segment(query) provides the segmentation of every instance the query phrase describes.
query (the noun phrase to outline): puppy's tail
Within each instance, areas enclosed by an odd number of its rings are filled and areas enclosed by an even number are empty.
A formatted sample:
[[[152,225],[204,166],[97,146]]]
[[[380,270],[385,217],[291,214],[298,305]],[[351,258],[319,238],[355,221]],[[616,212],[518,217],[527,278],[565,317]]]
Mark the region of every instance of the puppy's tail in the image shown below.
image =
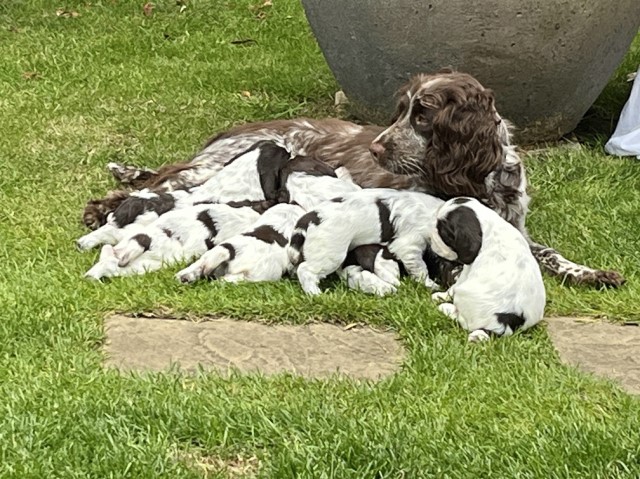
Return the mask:
[[[228,271],[230,262],[235,258],[236,254],[235,248],[230,243],[223,243],[218,245],[206,253],[206,260],[203,266],[203,276],[207,277],[220,278],[226,275]]]
[[[139,257],[151,247],[151,238],[148,234],[141,233],[133,236],[121,244],[117,245],[114,249],[115,254],[118,259],[118,266],[123,267],[127,266],[134,260]]]
[[[295,267],[300,264],[303,260],[303,255],[302,251],[306,237],[306,231],[296,227],[294,230],[290,240],[288,248],[288,252],[289,260],[292,266]]]
[[[495,315],[498,322],[502,328],[502,332],[497,333],[500,335],[509,335],[513,334],[516,330],[520,329],[525,324],[526,320],[522,313],[496,313]]]
[[[303,249],[307,234],[308,228],[312,225],[318,225],[321,221],[317,211],[311,211],[300,217],[295,226],[288,247],[288,254],[290,262],[294,269],[302,262],[304,261]]]

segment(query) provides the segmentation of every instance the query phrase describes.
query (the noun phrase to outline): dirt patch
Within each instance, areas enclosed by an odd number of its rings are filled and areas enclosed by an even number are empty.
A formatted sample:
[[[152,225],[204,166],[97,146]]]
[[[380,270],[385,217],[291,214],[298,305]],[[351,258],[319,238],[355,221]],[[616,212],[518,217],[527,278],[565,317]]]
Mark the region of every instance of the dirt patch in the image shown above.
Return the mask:
[[[579,368],[584,371],[615,380],[631,393],[640,394],[640,327],[620,325],[583,318],[550,318],[546,321],[551,338],[562,360]]]
[[[189,452],[179,451],[175,454],[176,459],[184,463],[191,469],[196,471],[206,477],[218,477],[221,475],[230,479],[242,478],[247,479],[252,478],[256,476],[260,466],[260,460],[255,456],[249,456],[237,455],[234,457],[224,458],[216,456],[202,454],[200,451]]]
[[[123,370],[162,371],[177,363],[182,370],[193,371],[200,367],[225,373],[232,369],[273,374],[285,371],[311,377],[326,377],[336,373],[347,375],[355,378],[376,379],[393,374],[399,367],[405,355],[403,347],[394,333],[376,331],[367,327],[348,328],[327,324],[312,324],[301,326],[276,325],[270,326],[254,322],[219,319],[197,323],[186,320],[135,318],[115,314],[105,320],[107,341],[105,345],[106,365]]]

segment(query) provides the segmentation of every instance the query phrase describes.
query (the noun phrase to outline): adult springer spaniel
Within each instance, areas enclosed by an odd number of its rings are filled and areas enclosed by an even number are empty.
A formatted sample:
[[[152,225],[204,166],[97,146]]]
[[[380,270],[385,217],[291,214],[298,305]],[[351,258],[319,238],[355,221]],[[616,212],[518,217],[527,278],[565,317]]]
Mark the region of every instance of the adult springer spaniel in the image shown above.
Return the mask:
[[[517,228],[527,240],[533,254],[542,267],[550,273],[576,282],[598,286],[621,286],[625,279],[617,272],[599,270],[573,263],[552,248],[535,243],[527,234],[525,220],[529,200],[524,166],[510,141],[509,127],[495,109],[493,93],[468,74],[446,70],[433,74],[417,74],[399,90],[397,108],[390,127],[364,126],[336,119],[315,120],[309,119],[278,120],[245,124],[216,135],[190,162],[164,166],[156,171],[112,164],[109,168],[116,179],[133,188],[147,188],[166,191],[199,185],[218,173],[228,160],[263,140],[272,140],[285,146],[293,155],[307,155],[324,161],[334,168],[345,167],[358,185],[364,188],[390,188],[422,191],[447,199],[457,196],[470,196],[480,200]],[[101,200],[91,200],[85,209],[83,218],[85,225],[95,228],[105,223],[106,217],[127,195],[127,191],[114,191]]]

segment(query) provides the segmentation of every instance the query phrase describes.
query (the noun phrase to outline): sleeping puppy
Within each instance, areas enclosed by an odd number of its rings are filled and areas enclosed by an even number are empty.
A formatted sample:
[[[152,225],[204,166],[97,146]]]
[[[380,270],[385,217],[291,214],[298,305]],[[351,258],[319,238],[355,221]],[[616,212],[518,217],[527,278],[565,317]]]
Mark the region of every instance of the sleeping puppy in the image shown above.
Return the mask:
[[[176,274],[176,279],[183,283],[190,283],[202,278],[212,277],[223,281],[234,282],[246,281],[250,282],[273,281],[279,280],[291,268],[287,248],[290,236],[295,224],[304,213],[303,209],[296,205],[286,204],[279,204],[266,211],[254,225],[233,237],[228,239],[207,252],[199,260]]]
[[[298,204],[306,211],[310,211],[322,202],[340,197],[343,195],[362,190],[359,186],[355,184],[347,170],[342,167],[334,169],[326,163],[315,158],[303,156],[296,156],[283,167],[280,174],[280,189],[277,200],[282,203],[289,203]]]
[[[459,323],[461,327],[469,331],[469,342],[489,339],[489,334],[510,335],[518,329],[528,329],[543,319],[545,303],[545,291],[539,267],[521,233],[497,214],[474,199],[459,197],[448,201],[441,207],[437,215],[437,223],[431,237],[431,247],[436,254],[451,261],[456,260],[464,265],[461,273],[455,284],[448,291],[434,294],[433,299],[440,302],[439,310]]]
[[[76,243],[79,250],[87,250],[103,244],[115,245],[126,236],[128,227],[132,225],[147,225],[157,220],[159,216],[176,209],[187,207],[192,205],[189,189],[163,193],[157,193],[146,190],[133,192],[112,212],[108,214],[106,223],[94,231],[78,239]]]
[[[342,266],[337,272],[339,277],[347,283],[348,287],[365,293],[383,296],[396,292],[400,279],[400,264],[389,251],[387,247],[379,244],[370,244],[357,247],[349,252]]]
[[[348,283],[349,288],[370,294],[375,294],[381,296],[396,292],[401,278],[407,276],[407,271],[394,255],[390,253],[386,246],[379,244],[372,244],[357,247],[349,252],[342,268],[338,270],[339,277]],[[448,280],[447,275],[449,268],[444,267],[448,261],[436,255],[428,245],[422,256],[427,268],[429,277],[439,283]]]
[[[301,218],[297,224],[290,242],[289,252],[292,264],[297,268],[297,276],[305,292],[318,295],[321,291],[318,284],[321,279],[338,270],[351,250],[359,246],[371,244],[385,244],[391,254],[397,257],[412,278],[423,283],[430,288],[437,286],[429,277],[427,267],[422,257],[432,230],[435,226],[436,211],[444,201],[422,193],[387,189],[364,189],[329,202],[325,202]]]
[[[160,269],[166,265],[200,256],[217,244],[251,227],[259,219],[259,214],[252,209],[247,207],[235,208],[222,204],[202,204],[168,212],[149,225],[131,225],[127,230],[127,235],[114,247],[108,244],[103,246],[99,261],[84,276],[88,278],[98,280],[104,277],[124,276],[140,274]]]
[[[80,238],[77,242],[78,249],[85,250],[104,244],[116,244],[127,235],[126,227],[135,224],[144,225],[152,223],[160,216],[172,210],[205,203],[225,203],[235,207],[248,206],[261,213],[276,203],[281,189],[280,182],[280,172],[289,160],[290,156],[286,149],[271,141],[261,141],[228,161],[218,175],[200,186],[191,189],[177,190],[169,192],[154,192],[147,190],[132,192],[113,212],[108,214],[106,224],[94,231]],[[332,173],[333,169],[327,166]]]
[[[290,153],[283,147],[272,141],[259,141],[249,149],[237,155],[225,163],[219,173],[201,185],[193,189],[192,200],[194,204],[201,202],[224,203],[231,203],[237,206],[250,206],[254,204],[264,204],[268,207],[276,204],[280,186],[280,172],[289,161],[291,157]]]

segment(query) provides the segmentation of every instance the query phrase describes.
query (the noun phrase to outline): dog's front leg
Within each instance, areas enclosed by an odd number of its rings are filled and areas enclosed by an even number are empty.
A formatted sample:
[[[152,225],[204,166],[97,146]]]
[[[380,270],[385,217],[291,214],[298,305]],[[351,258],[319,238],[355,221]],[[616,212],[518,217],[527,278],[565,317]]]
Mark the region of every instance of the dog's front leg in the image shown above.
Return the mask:
[[[424,244],[418,242],[413,238],[406,236],[398,239],[389,244],[388,249],[394,255],[402,262],[411,278],[423,284],[430,289],[434,289],[439,286],[429,277],[427,266],[423,258]]]
[[[541,267],[549,273],[578,284],[586,284],[598,287],[621,287],[625,282],[624,277],[619,273],[615,271],[599,270],[575,263],[563,257],[559,252],[552,248],[534,242],[526,234],[526,237],[533,255]]]
[[[124,235],[123,230],[108,223],[88,234],[83,236],[76,241],[77,248],[82,251],[90,249],[103,244],[115,245],[121,240]]]

